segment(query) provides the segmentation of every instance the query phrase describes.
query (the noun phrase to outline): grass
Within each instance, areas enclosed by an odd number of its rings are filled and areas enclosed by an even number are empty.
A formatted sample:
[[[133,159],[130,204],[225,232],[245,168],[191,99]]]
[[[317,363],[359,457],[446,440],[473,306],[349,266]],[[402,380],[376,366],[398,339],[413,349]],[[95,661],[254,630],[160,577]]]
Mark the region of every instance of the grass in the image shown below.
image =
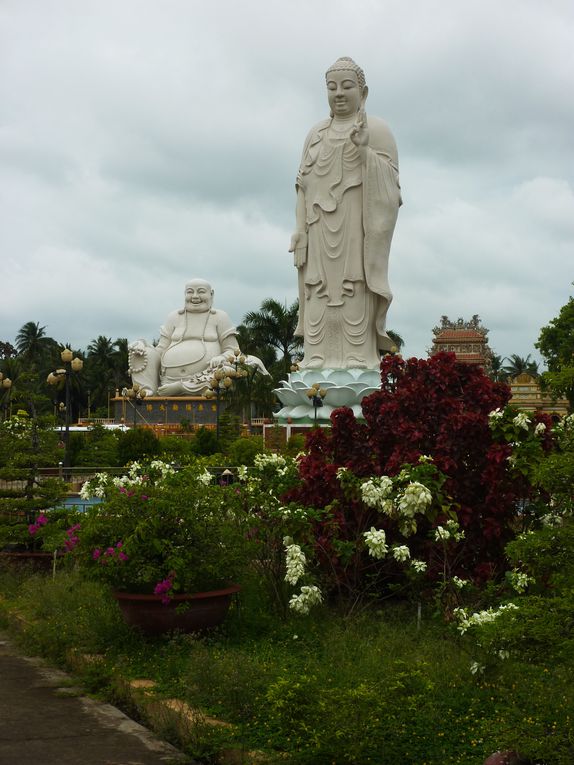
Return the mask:
[[[255,583],[245,589],[240,610],[233,610],[223,630],[202,638],[178,634],[162,639],[148,639],[124,626],[116,605],[104,587],[83,580],[70,571],[52,579],[39,576],[18,577],[6,572],[0,576],[0,619],[11,624],[16,609],[25,619],[19,636],[26,648],[65,666],[71,650],[104,656],[83,671],[83,683],[112,701],[122,700],[122,682],[136,678],[154,679],[158,696],[181,699],[194,708],[232,724],[232,728],[195,724],[187,732],[186,751],[206,762],[217,762],[217,751],[230,746],[267,752],[268,762],[343,765],[364,763],[414,765],[480,765],[495,749],[517,749],[548,765],[570,765],[574,761],[572,724],[574,705],[570,666],[539,661],[492,660],[484,674],[472,675],[469,669],[473,656],[452,628],[428,617],[417,632],[415,613],[410,606],[395,604],[347,619],[325,608],[312,615],[284,621],[274,618]]]

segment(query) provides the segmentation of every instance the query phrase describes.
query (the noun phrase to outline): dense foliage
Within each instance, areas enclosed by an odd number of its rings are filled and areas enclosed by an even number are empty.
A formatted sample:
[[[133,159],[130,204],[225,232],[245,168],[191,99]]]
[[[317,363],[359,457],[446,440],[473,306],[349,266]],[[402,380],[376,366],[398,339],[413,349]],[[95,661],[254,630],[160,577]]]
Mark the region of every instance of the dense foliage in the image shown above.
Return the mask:
[[[559,315],[542,328],[536,345],[543,357],[548,367],[548,371],[543,374],[542,381],[555,395],[567,397],[572,408],[574,404],[574,298],[570,297],[568,301],[560,310]]]
[[[315,551],[323,569],[337,585],[355,593],[369,586],[377,569],[365,534],[374,529],[390,548],[409,546],[402,559],[418,557],[428,565],[427,576],[435,580],[444,572],[445,557],[436,557],[437,528],[452,524],[447,558],[450,574],[482,581],[504,570],[504,546],[517,532],[517,507],[534,496],[531,478],[513,455],[514,446],[526,440],[539,459],[551,446],[550,421],[544,414],[527,420],[526,430],[514,421],[518,413],[510,411],[510,429],[496,434],[491,413],[502,411],[510,396],[509,388],[488,378],[480,368],[458,363],[453,354],[439,354],[426,360],[386,357],[381,364],[382,387],[363,401],[364,423],[358,421],[349,408],[334,411],[331,431],[315,430],[308,439],[308,452],[300,461],[301,484],[288,495],[289,500],[324,511],[314,530]],[[433,499],[409,506],[408,495],[424,489],[407,489],[408,484],[423,486]],[[365,485],[370,479],[382,502],[365,501]],[[392,561],[387,558],[379,564],[391,583],[396,578]],[[546,436],[533,433],[540,422]],[[401,563],[401,552],[391,557]],[[380,480],[392,482],[386,490]],[[392,505],[384,505],[386,495]]]

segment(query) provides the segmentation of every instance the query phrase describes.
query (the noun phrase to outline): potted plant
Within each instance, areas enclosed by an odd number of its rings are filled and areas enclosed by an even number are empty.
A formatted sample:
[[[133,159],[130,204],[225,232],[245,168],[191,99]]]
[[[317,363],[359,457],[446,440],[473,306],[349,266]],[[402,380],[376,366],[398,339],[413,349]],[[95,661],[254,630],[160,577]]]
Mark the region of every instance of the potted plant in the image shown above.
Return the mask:
[[[155,634],[176,628],[191,631],[208,629],[222,621],[229,607],[232,595],[239,590],[237,580],[249,560],[249,544],[242,516],[225,505],[225,488],[211,485],[211,474],[198,464],[176,472],[162,461],[155,460],[146,465],[134,463],[124,477],[98,476],[83,488],[82,496],[101,496],[104,502],[86,510],[76,554],[86,574],[109,583],[127,622]]]

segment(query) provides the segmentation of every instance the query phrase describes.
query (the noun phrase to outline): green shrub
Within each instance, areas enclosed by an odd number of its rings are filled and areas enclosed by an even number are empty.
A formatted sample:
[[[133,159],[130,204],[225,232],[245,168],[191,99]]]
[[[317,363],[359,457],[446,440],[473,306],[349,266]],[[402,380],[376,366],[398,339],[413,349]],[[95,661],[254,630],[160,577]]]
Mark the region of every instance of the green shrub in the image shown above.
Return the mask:
[[[243,465],[248,466],[252,466],[256,455],[264,452],[265,450],[262,436],[251,436],[249,437],[241,437],[232,442],[227,451],[228,456],[228,460],[232,465],[237,466]]]
[[[132,461],[136,461],[145,457],[152,458],[159,455],[160,451],[160,444],[159,440],[153,431],[147,428],[137,428],[121,433],[118,439],[118,461],[121,465],[125,465]]]
[[[192,452],[197,455],[207,456],[219,452],[219,445],[216,433],[213,429],[202,427],[197,430],[190,447]]]

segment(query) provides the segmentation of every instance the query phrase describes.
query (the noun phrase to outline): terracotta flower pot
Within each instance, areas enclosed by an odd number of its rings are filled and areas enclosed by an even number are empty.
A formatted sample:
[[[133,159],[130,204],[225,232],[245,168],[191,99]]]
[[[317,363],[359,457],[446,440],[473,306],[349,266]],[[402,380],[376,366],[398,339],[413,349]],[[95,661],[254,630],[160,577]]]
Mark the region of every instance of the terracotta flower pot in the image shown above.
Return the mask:
[[[158,635],[174,630],[180,630],[186,632],[202,632],[216,627],[224,621],[230,606],[232,596],[241,590],[239,585],[232,585],[223,589],[190,594],[174,595],[167,604],[163,604],[161,595],[135,594],[119,591],[113,592],[127,624],[139,628],[149,635]]]

